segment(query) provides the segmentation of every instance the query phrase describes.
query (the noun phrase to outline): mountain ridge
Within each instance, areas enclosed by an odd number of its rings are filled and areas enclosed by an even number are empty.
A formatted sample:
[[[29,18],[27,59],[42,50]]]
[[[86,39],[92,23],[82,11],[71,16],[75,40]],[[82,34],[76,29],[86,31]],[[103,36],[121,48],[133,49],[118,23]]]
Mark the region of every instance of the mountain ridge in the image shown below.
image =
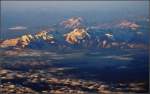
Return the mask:
[[[143,32],[137,32],[136,30],[142,27],[134,22],[131,22],[127,20],[124,20],[119,23],[118,23],[115,25],[113,25],[121,28],[115,30],[120,30],[122,31],[110,32],[109,31],[109,30],[104,31],[95,29],[96,28],[90,28],[87,26],[83,25],[84,21],[83,18],[79,17],[72,17],[72,18],[65,20],[61,22],[54,28],[49,29],[38,32],[34,34],[26,34],[16,38],[12,39],[8,39],[1,41],[0,46],[0,47],[5,48],[10,47],[31,48],[33,49],[39,46],[44,48],[44,46],[48,48],[53,45],[54,48],[71,48],[69,47],[78,48],[142,48],[147,49],[148,47],[148,45],[143,42],[144,38]],[[110,24],[104,24],[99,27],[103,26],[106,27]],[[49,32],[52,31],[54,32]]]

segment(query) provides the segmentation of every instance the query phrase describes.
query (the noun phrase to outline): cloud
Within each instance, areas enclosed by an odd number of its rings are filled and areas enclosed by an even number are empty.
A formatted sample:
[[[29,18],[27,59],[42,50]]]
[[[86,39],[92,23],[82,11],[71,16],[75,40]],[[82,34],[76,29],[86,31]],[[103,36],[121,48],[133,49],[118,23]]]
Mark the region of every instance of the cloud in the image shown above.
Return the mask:
[[[26,30],[27,28],[28,27],[20,26],[14,26],[16,27],[7,28],[10,30]]]

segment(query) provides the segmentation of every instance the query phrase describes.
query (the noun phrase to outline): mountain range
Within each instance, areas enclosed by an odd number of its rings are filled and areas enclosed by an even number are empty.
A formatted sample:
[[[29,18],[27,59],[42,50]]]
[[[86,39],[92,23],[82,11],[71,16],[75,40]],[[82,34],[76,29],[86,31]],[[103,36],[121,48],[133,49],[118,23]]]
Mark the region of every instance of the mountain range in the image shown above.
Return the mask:
[[[106,23],[90,26],[86,24],[82,17],[73,17],[71,18],[63,21],[57,24],[56,24],[50,28],[44,30],[36,33],[34,34],[27,34],[11,39],[1,40],[0,43],[0,47],[3,48],[22,48],[41,49],[48,49],[52,48],[57,49],[62,49],[73,48],[71,49],[78,48],[85,48],[90,49],[90,48],[94,49],[99,48],[142,48],[147,49],[148,47],[148,31],[141,31],[141,29],[143,29],[142,25],[135,22],[130,21],[126,20],[123,20],[119,22],[113,23]]]

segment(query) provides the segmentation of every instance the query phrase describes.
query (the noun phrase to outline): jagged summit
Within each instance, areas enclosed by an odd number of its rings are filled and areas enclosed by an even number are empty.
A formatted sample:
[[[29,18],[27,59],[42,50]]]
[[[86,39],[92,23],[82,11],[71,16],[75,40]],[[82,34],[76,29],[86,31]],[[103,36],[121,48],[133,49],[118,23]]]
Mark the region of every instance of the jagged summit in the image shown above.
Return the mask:
[[[83,26],[83,18],[79,17],[72,17],[72,18],[65,20],[60,23],[60,25],[66,27],[64,28],[68,28],[75,29],[75,28]]]
[[[68,43],[73,44],[79,43],[78,39],[79,40],[81,40],[85,38],[85,37],[89,37],[90,36],[85,29],[81,28],[77,28],[75,29],[69,33],[68,33],[64,35],[65,37],[65,39]]]
[[[49,42],[53,40],[53,36],[47,34],[47,31],[43,31],[39,32],[35,34],[32,35],[30,34],[23,35],[19,37],[13,39],[9,39],[5,40],[0,43],[0,47],[4,47],[2,48],[9,47],[20,47],[24,48],[30,44],[32,42],[40,39],[45,41]]]
[[[131,21],[125,20],[122,21],[118,24],[117,25],[118,27],[123,28],[128,28],[133,30],[137,30],[140,26],[136,23]]]

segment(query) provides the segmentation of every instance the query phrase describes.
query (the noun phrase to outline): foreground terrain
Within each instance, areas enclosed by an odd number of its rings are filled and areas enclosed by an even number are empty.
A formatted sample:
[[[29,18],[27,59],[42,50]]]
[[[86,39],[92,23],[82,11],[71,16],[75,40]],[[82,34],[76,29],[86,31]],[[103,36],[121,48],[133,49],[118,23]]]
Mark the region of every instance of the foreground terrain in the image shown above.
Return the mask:
[[[135,50],[125,49],[104,49],[95,51],[91,50],[76,50],[59,52],[49,51],[45,51],[26,49],[1,49],[0,56],[0,75],[1,79],[0,92],[7,94],[15,93],[16,94],[45,94],[104,94],[130,93],[128,92],[135,93],[148,93],[148,54],[145,50],[133,49]]]

